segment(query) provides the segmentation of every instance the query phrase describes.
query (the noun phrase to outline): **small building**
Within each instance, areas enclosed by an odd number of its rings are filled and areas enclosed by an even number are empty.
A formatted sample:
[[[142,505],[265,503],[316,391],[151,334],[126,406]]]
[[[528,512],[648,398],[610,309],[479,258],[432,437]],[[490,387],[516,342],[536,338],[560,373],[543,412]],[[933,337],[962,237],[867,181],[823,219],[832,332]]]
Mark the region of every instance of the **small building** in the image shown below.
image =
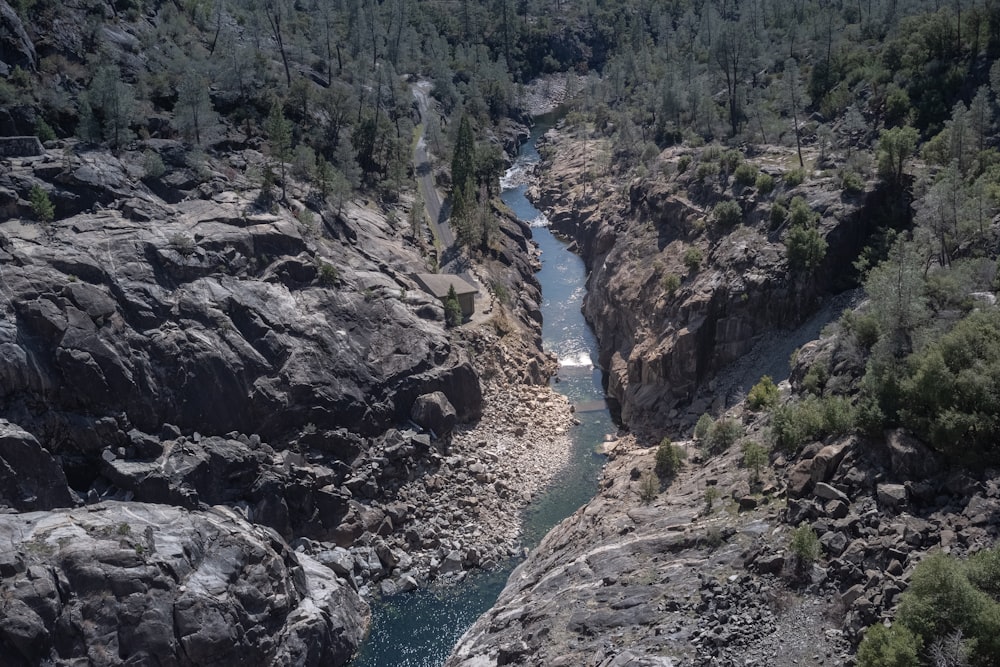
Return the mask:
[[[461,309],[463,318],[470,318],[475,311],[475,296],[478,292],[477,288],[460,276],[452,274],[437,274],[423,273],[413,275],[414,280],[420,285],[423,290],[431,294],[443,302],[447,298],[450,288],[454,287]]]

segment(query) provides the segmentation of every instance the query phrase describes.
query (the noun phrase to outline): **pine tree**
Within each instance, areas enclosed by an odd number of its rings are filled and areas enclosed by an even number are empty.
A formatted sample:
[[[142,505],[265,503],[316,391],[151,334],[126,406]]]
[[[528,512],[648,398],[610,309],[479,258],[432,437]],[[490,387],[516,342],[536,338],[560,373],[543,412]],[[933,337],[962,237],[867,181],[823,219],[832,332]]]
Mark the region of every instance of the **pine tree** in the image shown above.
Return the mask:
[[[55,210],[47,192],[40,185],[35,185],[31,187],[30,196],[31,207],[33,212],[38,220],[43,223],[51,222],[54,218]]]
[[[207,83],[200,76],[192,75],[184,78],[178,88],[178,97],[176,119],[180,130],[189,139],[193,138],[196,145],[200,145],[203,131],[214,121],[213,117],[214,113],[208,91]]]
[[[444,302],[446,324],[450,327],[454,327],[460,325],[463,320],[463,315],[461,305],[458,299],[456,291],[453,284],[450,284],[448,293]]]
[[[472,199],[474,195],[475,161],[475,141],[471,125],[468,116],[463,114],[460,123],[451,165],[453,206],[452,207],[452,217],[462,218],[472,206]]]
[[[271,156],[279,162],[281,181],[281,200],[286,201],[286,165],[291,149],[291,126],[284,115],[280,101],[276,97],[272,103],[267,125]]]

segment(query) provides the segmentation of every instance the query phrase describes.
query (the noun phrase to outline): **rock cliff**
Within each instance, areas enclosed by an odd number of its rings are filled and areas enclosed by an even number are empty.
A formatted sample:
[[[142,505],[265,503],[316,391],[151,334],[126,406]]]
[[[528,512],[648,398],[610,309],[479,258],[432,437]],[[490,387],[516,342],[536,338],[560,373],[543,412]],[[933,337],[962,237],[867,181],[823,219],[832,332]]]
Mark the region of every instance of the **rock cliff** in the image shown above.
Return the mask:
[[[205,155],[194,165],[180,142],[152,139],[116,155],[68,141],[51,144],[39,154],[7,157],[0,178],[0,504],[27,514],[0,514],[5,540],[0,590],[11,600],[2,648],[27,664],[87,657],[101,665],[156,654],[167,664],[217,664],[239,654],[254,664],[343,664],[367,629],[367,607],[360,594],[405,590],[433,578],[507,559],[518,547],[517,513],[552,471],[528,472],[523,485],[509,478],[507,468],[523,458],[512,451],[544,430],[553,447],[566,446],[550,432],[569,425],[569,407],[533,385],[551,373],[551,361],[542,355],[530,230],[510,219],[500,220],[501,241],[492,255],[469,267],[481,289],[472,323],[447,330],[441,303],[415,285],[409,275],[427,270],[426,243],[372,202],[347,203],[339,214],[316,208],[306,188],[291,183],[289,204],[262,208],[251,176],[265,158],[253,149]],[[511,439],[501,425],[520,424],[512,406],[538,402],[550,408],[539,423]],[[108,566],[79,580],[59,572],[87,558]],[[39,220],[30,198],[41,189],[54,205],[52,221]],[[164,173],[150,177],[141,166],[150,153],[164,160]],[[513,296],[501,304],[489,296],[495,284]],[[220,596],[215,602],[190,598],[204,590]],[[43,579],[60,591],[55,600],[41,589]],[[484,411],[495,436],[479,430]],[[135,591],[115,582],[136,578]]]
[[[831,175],[819,170],[804,184],[782,184],[792,154],[778,147],[735,158],[756,165],[778,185],[766,191],[738,181],[712,150],[668,149],[658,159],[661,172],[620,186],[620,176],[595,170],[593,157],[607,151],[600,141],[561,127],[544,136],[538,184],[529,191],[556,230],[574,240],[589,269],[584,312],[600,340],[600,362],[608,377],[608,394],[620,403],[622,420],[632,428],[688,424],[719,401],[711,381],[721,369],[741,357],[772,331],[794,329],[818,309],[824,296],[850,286],[850,264],[868,240],[881,195],[872,188],[862,193],[842,192]],[[790,224],[771,215],[776,206],[786,207],[794,197],[802,197],[809,209],[819,215],[818,230],[828,247],[822,262],[806,271],[790,266],[786,244]],[[721,202],[736,202],[737,222],[717,221],[714,209]]]

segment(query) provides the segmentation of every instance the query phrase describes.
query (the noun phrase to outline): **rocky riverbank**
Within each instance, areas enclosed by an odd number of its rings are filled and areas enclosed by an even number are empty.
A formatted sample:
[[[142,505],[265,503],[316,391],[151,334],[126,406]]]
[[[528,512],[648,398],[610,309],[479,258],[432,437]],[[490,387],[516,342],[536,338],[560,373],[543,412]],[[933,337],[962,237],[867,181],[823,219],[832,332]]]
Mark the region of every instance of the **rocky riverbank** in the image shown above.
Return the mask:
[[[486,409],[481,420],[473,426],[459,427],[446,451],[435,451],[409,481],[385,498],[366,506],[363,520],[371,527],[348,548],[324,549],[322,545],[301,541],[299,546],[352,581],[367,596],[377,593],[388,595],[413,589],[434,580],[446,584],[462,578],[469,569],[490,569],[508,559],[522,555],[523,514],[530,500],[546,486],[567,460],[570,446],[567,432],[574,422],[567,400],[549,388],[507,384],[486,389]]]
[[[654,448],[638,448],[633,437],[627,437],[612,452],[597,497],[553,529],[511,577],[498,602],[462,639],[446,665],[468,667],[491,664],[625,666],[846,664],[848,646],[841,636],[838,619],[826,614],[836,594],[820,580],[802,587],[772,574],[757,576],[744,569],[745,558],[765,544],[785,543],[790,529],[782,523],[774,483],[750,484],[749,471],[740,467],[736,451],[703,462],[694,443],[680,443],[688,452],[689,466],[648,504],[641,499],[641,473],[653,469]],[[706,489],[715,489],[714,501],[706,503]]]

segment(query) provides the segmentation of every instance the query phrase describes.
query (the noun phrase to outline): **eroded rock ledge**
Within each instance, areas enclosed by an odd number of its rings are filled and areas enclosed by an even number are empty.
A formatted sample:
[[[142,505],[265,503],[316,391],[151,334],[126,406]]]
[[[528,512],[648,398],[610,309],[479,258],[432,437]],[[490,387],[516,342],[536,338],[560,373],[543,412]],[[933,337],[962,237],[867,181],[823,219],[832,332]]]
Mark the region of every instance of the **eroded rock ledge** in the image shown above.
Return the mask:
[[[4,599],[0,604],[0,650],[6,664],[13,666],[86,659],[92,665],[134,664],[217,665],[237,662],[248,665],[321,665],[345,663],[361,640],[368,620],[367,605],[334,573],[307,556],[293,553],[275,532],[250,523],[229,508],[219,507],[193,512],[171,506],[140,503],[105,502],[85,508],[0,515],[0,574],[3,578]]]
[[[791,269],[783,240],[787,225],[773,226],[769,218],[773,200],[724,173],[702,179],[696,176],[694,164],[678,174],[678,162],[698,160],[698,151],[685,148],[667,149],[658,158],[662,173],[623,184],[614,173],[596,174],[593,156],[610,150],[605,141],[560,126],[543,136],[537,182],[528,192],[558,232],[574,241],[589,270],[584,313],[596,332],[600,347],[600,362],[608,376],[608,393],[622,404],[622,419],[634,429],[647,425],[653,430],[690,423],[708,409],[724,407],[728,397],[715,396],[710,381],[719,371],[748,352],[767,333],[795,328],[816,311],[825,296],[850,285],[848,268],[868,236],[870,212],[881,196],[871,183],[865,194],[843,194],[830,177],[816,173],[807,183],[790,187],[779,184],[790,157],[782,148],[768,148],[748,158],[778,181],[777,191],[788,200],[799,195],[820,215],[819,230],[830,246],[822,263],[812,272]],[[716,203],[735,200],[741,212],[741,223],[727,229],[712,218]]]

